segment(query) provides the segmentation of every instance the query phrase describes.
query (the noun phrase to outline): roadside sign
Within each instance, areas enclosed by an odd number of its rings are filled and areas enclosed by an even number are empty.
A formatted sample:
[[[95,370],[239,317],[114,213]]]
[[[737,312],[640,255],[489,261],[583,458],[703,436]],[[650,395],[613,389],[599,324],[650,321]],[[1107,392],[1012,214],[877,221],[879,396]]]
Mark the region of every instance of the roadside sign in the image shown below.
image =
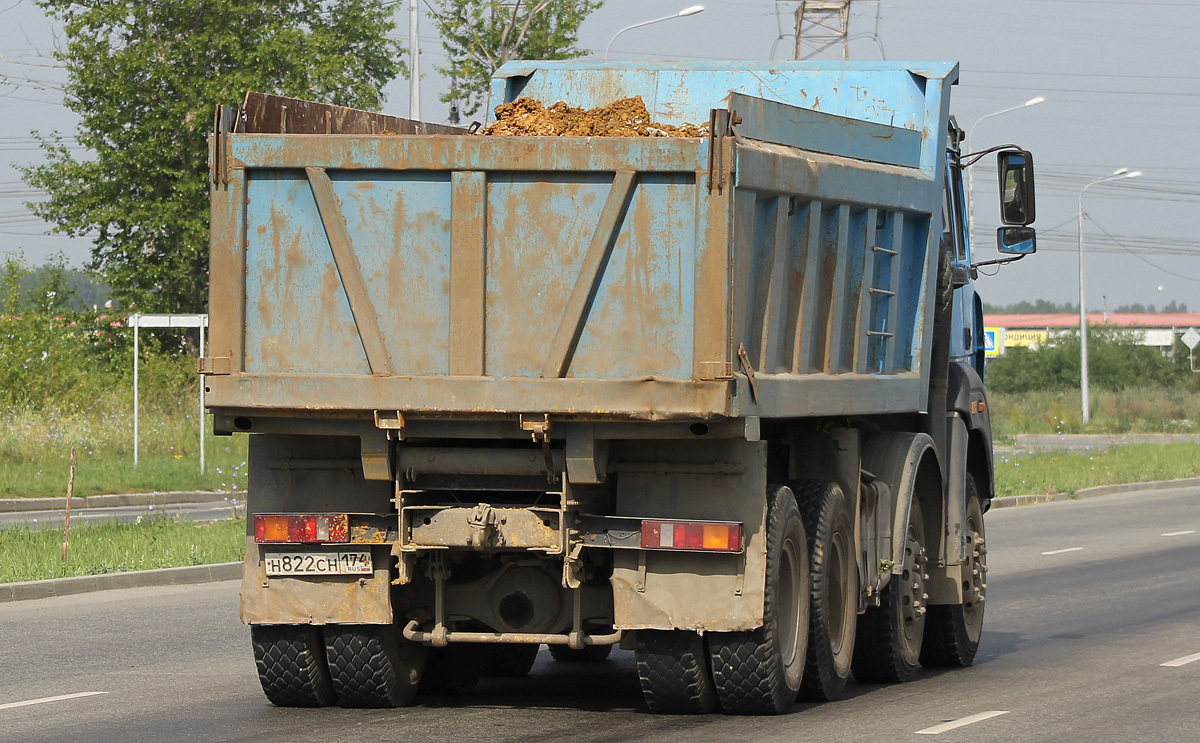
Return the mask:
[[[997,342],[998,328],[992,327],[986,327],[983,334],[985,357],[991,358],[999,356],[999,348]]]
[[[1190,328],[1182,334],[1181,341],[1192,351],[1200,341],[1200,333],[1194,328]]]

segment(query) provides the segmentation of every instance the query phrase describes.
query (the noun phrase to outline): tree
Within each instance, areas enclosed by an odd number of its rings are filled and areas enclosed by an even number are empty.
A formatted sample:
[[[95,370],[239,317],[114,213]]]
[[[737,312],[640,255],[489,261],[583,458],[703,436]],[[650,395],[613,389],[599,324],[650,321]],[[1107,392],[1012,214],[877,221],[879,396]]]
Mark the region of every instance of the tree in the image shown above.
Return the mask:
[[[1045,299],[1039,299],[1032,302],[1025,300],[1008,305],[996,305],[985,302],[985,313],[992,314],[1061,314],[1078,313],[1079,309],[1078,304],[1065,303],[1061,305]]]
[[[437,69],[452,80],[449,91],[440,98],[444,103],[458,102],[466,116],[476,113],[488,99],[491,74],[505,62],[515,59],[572,59],[588,53],[575,47],[579,26],[588,15],[602,4],[601,0],[439,0],[439,10],[433,13],[434,22],[442,37],[442,43],[451,64]]]
[[[88,152],[77,157],[57,136],[41,139],[47,162],[24,169],[25,182],[48,193],[48,200],[29,204],[31,211],[55,225],[55,232],[91,237],[95,243],[88,268],[99,273],[120,301],[144,311],[199,312],[207,305],[208,170],[207,139],[215,103],[237,105],[246,91],[254,90],[366,108],[379,108],[382,85],[405,71],[400,44],[385,37],[393,28],[390,4],[367,0],[38,0],[43,10],[65,24],[66,47],[55,54],[69,74],[64,103],[80,117],[77,140]]]

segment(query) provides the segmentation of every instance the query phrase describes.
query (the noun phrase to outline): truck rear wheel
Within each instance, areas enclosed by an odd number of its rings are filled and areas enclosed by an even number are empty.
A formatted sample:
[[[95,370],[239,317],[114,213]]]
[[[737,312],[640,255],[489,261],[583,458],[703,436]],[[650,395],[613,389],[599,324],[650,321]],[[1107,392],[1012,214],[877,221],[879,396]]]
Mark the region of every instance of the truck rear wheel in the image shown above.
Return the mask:
[[[856,638],[856,652],[852,662],[853,675],[861,682],[889,683],[906,682],[914,679],[920,658],[926,616],[925,567],[927,560],[924,548],[924,526],[919,501],[914,497],[911,502],[906,541],[902,557],[901,572],[893,575],[880,593],[880,606],[869,608],[859,620]]]
[[[331,679],[340,705],[348,707],[396,707],[409,704],[414,696],[425,658],[425,647],[399,639],[393,625],[330,625],[325,628],[326,651]]]
[[[679,630],[639,630],[636,635],[635,655],[639,681],[645,701],[652,712],[675,714],[704,714],[714,712],[717,706],[717,693],[709,670],[703,637],[694,632]]]
[[[596,645],[588,646],[580,650],[574,650],[564,645],[549,645],[548,649],[553,659],[559,662],[601,662],[607,659],[611,653],[613,645]]]
[[[496,677],[520,677],[528,675],[534,664],[540,648],[539,644],[498,644],[481,647],[482,655],[482,675]]]
[[[310,625],[251,625],[251,634],[253,649],[261,685],[269,701],[278,706],[293,707],[313,707],[333,704],[336,698],[329,671],[326,665],[324,648],[319,627]]]
[[[711,633],[708,638],[712,664],[713,678],[722,710],[731,714],[777,714],[787,711],[797,698],[804,672],[810,604],[809,558],[804,527],[792,490],[785,486],[772,486],[767,493],[767,559],[763,626],[751,631]]]
[[[840,487],[833,482],[807,481],[792,484],[807,532],[811,571],[810,612],[807,654],[800,694],[800,699],[812,701],[831,701],[839,698],[850,674],[858,612],[858,573],[855,557],[853,523],[850,506]]]
[[[921,660],[924,665],[944,667],[965,667],[973,664],[982,634],[987,570],[982,502],[974,478],[968,474],[966,482],[967,490],[966,516],[967,520],[966,535],[969,554],[962,571],[963,603],[958,605],[942,605],[930,606],[927,618]]]

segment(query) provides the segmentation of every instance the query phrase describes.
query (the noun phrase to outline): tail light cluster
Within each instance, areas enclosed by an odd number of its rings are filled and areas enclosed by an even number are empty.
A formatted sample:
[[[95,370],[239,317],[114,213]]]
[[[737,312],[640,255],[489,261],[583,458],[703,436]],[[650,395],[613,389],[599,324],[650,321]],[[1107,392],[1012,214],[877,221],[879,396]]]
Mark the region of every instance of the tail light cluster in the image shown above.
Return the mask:
[[[742,525],[738,523],[647,520],[642,522],[641,539],[641,547],[645,549],[728,552],[742,552]]]
[[[280,515],[264,514],[254,516],[254,534],[256,543],[349,543],[348,514],[292,514]]]

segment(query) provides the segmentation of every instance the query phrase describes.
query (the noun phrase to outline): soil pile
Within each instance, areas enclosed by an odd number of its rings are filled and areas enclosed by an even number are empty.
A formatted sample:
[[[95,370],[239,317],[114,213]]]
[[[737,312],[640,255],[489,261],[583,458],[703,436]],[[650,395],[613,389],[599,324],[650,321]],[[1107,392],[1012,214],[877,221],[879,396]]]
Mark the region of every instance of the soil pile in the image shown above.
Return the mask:
[[[497,106],[495,110],[497,121],[484,129],[482,134],[497,136],[546,136],[703,137],[708,136],[708,123],[699,126],[687,123],[677,126],[652,122],[641,96],[634,96],[592,109],[575,108],[560,101],[547,108],[533,98],[525,97]]]

